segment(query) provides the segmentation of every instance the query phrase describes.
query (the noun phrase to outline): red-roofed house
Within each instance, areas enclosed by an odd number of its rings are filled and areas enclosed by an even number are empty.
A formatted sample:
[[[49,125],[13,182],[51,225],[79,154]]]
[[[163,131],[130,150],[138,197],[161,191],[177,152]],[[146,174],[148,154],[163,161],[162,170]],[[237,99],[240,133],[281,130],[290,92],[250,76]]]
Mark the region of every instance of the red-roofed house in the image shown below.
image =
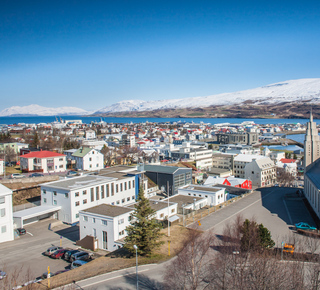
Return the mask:
[[[55,152],[47,151],[36,151],[20,156],[20,167],[23,172],[34,172],[32,171],[47,173],[62,172],[66,171],[66,155],[60,154]]]
[[[295,159],[289,159],[283,158],[279,160],[281,161],[280,162],[284,164],[287,163],[295,163],[298,161]]]

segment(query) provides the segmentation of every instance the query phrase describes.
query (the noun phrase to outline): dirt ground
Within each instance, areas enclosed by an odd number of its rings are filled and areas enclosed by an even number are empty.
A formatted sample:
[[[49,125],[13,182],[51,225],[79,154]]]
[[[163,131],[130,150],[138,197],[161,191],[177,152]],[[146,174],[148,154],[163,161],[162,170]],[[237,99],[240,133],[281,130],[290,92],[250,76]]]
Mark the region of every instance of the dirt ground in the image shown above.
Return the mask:
[[[96,259],[78,268],[58,275],[50,278],[50,286],[53,288],[68,284],[77,281],[101,274],[135,266],[135,255],[129,258],[122,255],[121,250],[119,254],[113,253]],[[167,236],[168,232],[167,228],[162,230],[165,235],[161,238],[165,243],[158,249],[154,253],[151,257],[143,257],[139,256],[139,265],[155,263],[159,263],[169,259],[178,254],[181,249],[187,233],[188,229],[179,225],[175,225],[170,228],[170,237]],[[48,283],[46,279],[37,284],[33,284],[31,289],[47,289]],[[170,240],[170,256],[168,256],[168,240]]]

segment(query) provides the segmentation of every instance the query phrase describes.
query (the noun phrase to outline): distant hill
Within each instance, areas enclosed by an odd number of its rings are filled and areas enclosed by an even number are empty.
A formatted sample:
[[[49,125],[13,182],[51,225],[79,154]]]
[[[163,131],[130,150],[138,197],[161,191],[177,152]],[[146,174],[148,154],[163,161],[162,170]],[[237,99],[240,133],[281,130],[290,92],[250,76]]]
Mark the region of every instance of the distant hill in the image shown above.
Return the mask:
[[[263,117],[270,115],[279,118],[282,116],[286,118],[292,114],[288,110],[289,106],[293,110],[300,109],[307,110],[312,106],[317,108],[320,104],[320,78],[304,79],[293,80],[272,84],[254,89],[208,96],[190,98],[152,101],[132,100],[118,102],[110,106],[105,107],[95,112],[94,115],[109,116],[114,116],[116,112],[118,115],[123,116],[122,112],[130,113],[130,116],[141,116],[168,117],[220,117],[233,116],[246,117],[259,116]],[[225,112],[225,110],[233,110],[233,108],[237,108],[235,112]],[[298,111],[300,117],[302,118],[304,113]]]
[[[79,108],[73,107],[66,107],[52,108],[44,107],[34,104],[33,105],[23,106],[15,106],[5,109],[0,112],[0,116],[13,116],[11,117],[18,116],[50,116],[61,115],[65,116],[68,115],[85,115],[89,114],[89,112],[85,110]]]

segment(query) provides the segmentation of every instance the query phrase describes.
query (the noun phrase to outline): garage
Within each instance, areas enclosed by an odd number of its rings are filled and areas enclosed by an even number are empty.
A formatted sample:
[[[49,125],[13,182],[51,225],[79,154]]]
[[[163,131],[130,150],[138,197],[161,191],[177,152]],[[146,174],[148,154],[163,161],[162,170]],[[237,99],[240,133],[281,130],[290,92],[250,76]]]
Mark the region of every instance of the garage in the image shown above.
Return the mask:
[[[61,206],[44,206],[43,205],[35,207],[19,211],[13,213],[13,217],[14,223],[16,226],[16,228],[23,228],[24,226],[25,225],[36,222],[43,219],[47,218],[52,217],[61,209]]]

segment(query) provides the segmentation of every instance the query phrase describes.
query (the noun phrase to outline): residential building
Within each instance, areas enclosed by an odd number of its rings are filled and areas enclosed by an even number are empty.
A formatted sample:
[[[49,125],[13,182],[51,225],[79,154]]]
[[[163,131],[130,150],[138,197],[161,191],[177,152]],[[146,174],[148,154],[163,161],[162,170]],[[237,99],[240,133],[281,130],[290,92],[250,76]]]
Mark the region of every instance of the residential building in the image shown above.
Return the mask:
[[[234,166],[233,166],[235,154],[217,153],[213,153],[212,158],[213,161],[212,162],[213,166],[211,167],[215,168],[219,168],[229,170],[233,170]]]
[[[95,149],[86,147],[80,147],[79,149],[72,154],[70,155],[71,159],[75,160],[75,167],[77,170],[90,171],[94,171],[99,170],[104,168],[104,156],[102,153]]]
[[[251,145],[259,142],[258,133],[256,132],[228,132],[224,133],[216,133],[217,138],[217,142],[220,144],[242,144]]]
[[[266,157],[267,158],[254,159],[249,163],[245,166],[245,178],[250,180],[251,181],[253,186],[261,187],[270,186],[274,185],[276,182],[276,170],[275,166],[273,162],[270,158]]]
[[[12,196],[12,190],[0,184],[0,243],[14,240],[13,218]]]
[[[20,167],[23,172],[41,172],[45,173],[64,172],[66,171],[66,157],[64,154],[60,154],[55,152],[47,151],[34,151],[36,152],[31,152],[27,154],[20,156]]]
[[[2,154],[4,153],[6,148],[10,148],[13,149],[15,154],[20,154],[20,150],[23,148],[28,148],[29,146],[29,144],[22,143],[16,142],[10,142],[8,143],[0,143],[0,154]]]

